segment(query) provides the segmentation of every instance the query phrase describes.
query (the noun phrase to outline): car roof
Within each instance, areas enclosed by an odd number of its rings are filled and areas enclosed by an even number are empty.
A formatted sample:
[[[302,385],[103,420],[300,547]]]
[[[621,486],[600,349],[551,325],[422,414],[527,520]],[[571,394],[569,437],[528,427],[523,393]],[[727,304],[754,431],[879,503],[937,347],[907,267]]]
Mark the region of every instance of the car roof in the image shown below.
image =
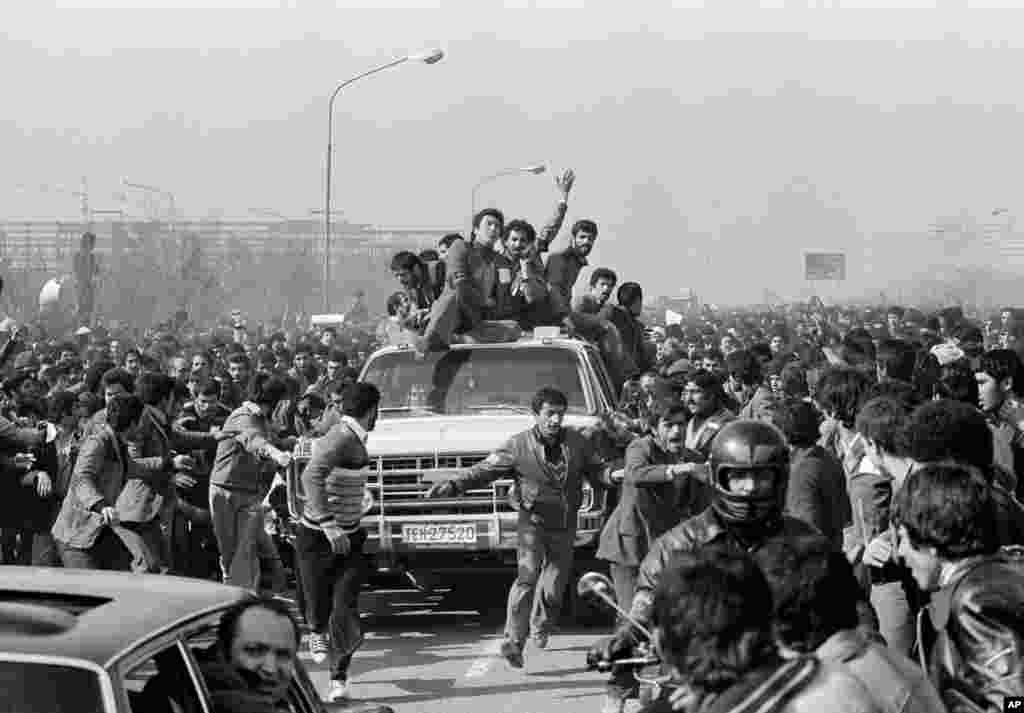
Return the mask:
[[[569,337],[564,334],[556,337],[549,337],[537,338],[533,336],[525,336],[514,341],[483,343],[458,343],[450,345],[447,349],[452,351],[481,350],[506,350],[510,348],[521,349],[526,348],[557,347],[569,349],[578,349],[587,347],[589,343]],[[411,345],[402,344],[385,346],[372,353],[367,360],[368,363],[372,358],[383,354],[413,352]]]
[[[158,632],[186,620],[227,607],[251,595],[246,590],[201,580],[164,575],[145,575],[122,572],[36,567],[0,566],[0,657],[6,654],[26,654],[81,659],[105,667],[119,654],[143,642]],[[23,602],[60,609],[53,616],[71,624],[59,627],[58,633],[33,631],[21,626],[4,626],[3,602]],[[66,616],[69,611],[74,614],[73,619]]]

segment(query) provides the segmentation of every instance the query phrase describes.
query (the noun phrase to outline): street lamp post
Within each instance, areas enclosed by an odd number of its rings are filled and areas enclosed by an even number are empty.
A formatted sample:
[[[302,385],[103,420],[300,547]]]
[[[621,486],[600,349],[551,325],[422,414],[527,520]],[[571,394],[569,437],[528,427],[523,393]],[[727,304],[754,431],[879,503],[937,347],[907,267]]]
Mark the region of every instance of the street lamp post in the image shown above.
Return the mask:
[[[333,117],[334,103],[341,90],[359,80],[366,77],[410,61],[418,61],[428,64],[435,64],[443,58],[444,54],[440,48],[426,52],[402,57],[357,75],[337,85],[329,99],[328,118],[328,134],[325,177],[324,240],[323,285],[323,298],[324,312],[328,312],[330,305],[329,292],[331,256],[331,199],[333,136]]]
[[[524,174],[539,175],[545,173],[547,169],[545,163],[522,167],[505,169],[496,173],[483,177],[474,185],[471,195],[471,206],[470,223],[471,227],[476,214],[476,201],[478,190],[484,185],[499,178],[507,176]]]

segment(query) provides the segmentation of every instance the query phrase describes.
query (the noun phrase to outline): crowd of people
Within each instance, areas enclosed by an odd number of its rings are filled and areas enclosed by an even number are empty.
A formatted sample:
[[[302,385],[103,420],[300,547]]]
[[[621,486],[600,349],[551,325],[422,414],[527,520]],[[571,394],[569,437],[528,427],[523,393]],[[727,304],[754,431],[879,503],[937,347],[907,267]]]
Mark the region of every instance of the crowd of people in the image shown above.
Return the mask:
[[[290,466],[298,438],[318,438],[301,478],[308,496],[294,542],[298,593],[314,661],[331,660],[330,701],[349,697],[348,667],[363,638],[357,616],[364,534],[360,527],[367,452],[381,394],[358,380],[360,363],[376,344],[410,344],[421,353],[461,343],[510,340],[535,327],[554,326],[597,345],[621,394],[616,414],[595,434],[562,427],[567,401],[556,384],[540,387],[532,405],[536,423],[459,477],[433,486],[427,497],[458,497],[471,485],[511,476],[519,481],[519,573],[510,593],[502,656],[521,668],[528,639],[544,649],[557,621],[572,562],[577,510],[584,481],[617,494],[596,554],[608,563],[617,598],[629,612],[612,636],[595,644],[591,659],[612,664],[604,709],[618,713],[638,689],[633,667],[613,664],[644,645],[655,645],[671,682],[648,710],[742,710],[975,711],[1000,709],[1006,697],[1024,694],[1024,557],[1014,547],[1024,546],[1024,322],[1011,307],[989,320],[949,307],[930,315],[897,307],[828,309],[819,301],[770,309],[694,311],[668,327],[642,325],[643,288],[598,265],[582,294],[572,295],[599,235],[594,220],[574,222],[566,248],[556,246],[575,176],[569,170],[555,180],[561,199],[543,230],[489,208],[475,215],[471,237],[449,234],[431,251],[395,254],[390,267],[400,285],[375,336],[323,328],[258,338],[236,319],[224,336],[168,327],[135,340],[85,327],[66,339],[32,339],[12,326],[0,356],[2,381],[0,519],[3,562],[182,574],[272,592],[286,587],[285,566],[266,523],[280,508],[280,471]]]

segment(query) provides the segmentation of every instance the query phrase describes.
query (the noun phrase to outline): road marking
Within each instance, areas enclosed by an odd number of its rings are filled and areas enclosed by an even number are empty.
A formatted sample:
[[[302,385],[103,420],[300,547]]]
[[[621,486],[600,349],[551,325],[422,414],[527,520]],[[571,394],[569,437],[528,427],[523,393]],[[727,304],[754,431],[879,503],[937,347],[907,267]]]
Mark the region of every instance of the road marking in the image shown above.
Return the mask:
[[[473,679],[480,678],[486,675],[500,656],[500,651],[502,640],[500,637],[496,637],[485,645],[480,657],[474,660],[465,673],[464,678],[469,679]]]

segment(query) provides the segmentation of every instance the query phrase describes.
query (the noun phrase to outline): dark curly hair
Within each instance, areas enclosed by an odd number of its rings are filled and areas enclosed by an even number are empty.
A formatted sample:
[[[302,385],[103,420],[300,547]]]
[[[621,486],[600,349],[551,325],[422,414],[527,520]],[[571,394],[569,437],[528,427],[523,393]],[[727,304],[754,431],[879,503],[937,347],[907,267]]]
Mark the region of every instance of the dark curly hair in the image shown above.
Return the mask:
[[[110,399],[106,407],[106,421],[116,433],[121,433],[130,427],[141,417],[144,407],[143,401],[133,394],[119,394]]]
[[[864,597],[851,565],[844,554],[836,552],[827,538],[816,535],[774,538],[753,554],[771,588],[774,605],[773,629],[777,640],[796,651],[811,653],[827,639],[838,631],[856,628],[859,622],[858,607]]]
[[[653,622],[661,635],[660,646],[666,662],[685,672],[690,683],[708,693],[723,692],[747,673],[775,655],[771,631],[772,603],[771,590],[762,572],[748,554],[710,545],[698,551],[678,554],[664,572],[654,594]]]
[[[521,219],[515,219],[506,224],[502,233],[502,239],[507,241],[513,231],[518,231],[525,237],[526,242],[533,243],[536,241],[536,229],[528,222]]]
[[[819,437],[819,429],[821,422],[820,414],[811,403],[798,399],[787,398],[776,404],[771,414],[771,422],[785,435],[788,442],[793,446],[800,448],[807,448],[813,446]]]
[[[864,405],[857,416],[856,425],[857,432],[874,443],[883,451],[889,454],[903,456],[906,452],[906,428],[910,417],[911,409],[897,399],[886,397],[877,397],[870,400]]]
[[[996,349],[986,352],[981,358],[978,371],[987,374],[997,382],[1001,382],[1008,378],[1012,379],[1012,390],[1018,394],[1018,388],[1024,387],[1024,383],[1021,383],[1021,376],[1022,366],[1020,358],[1015,351],[1007,349]]]
[[[943,461],[951,461],[975,467],[984,473],[990,472],[994,456],[994,448],[992,435],[984,415],[975,408],[963,402],[947,399],[941,399],[924,403],[911,414],[905,430],[905,446],[907,456],[920,463],[935,463]]]
[[[956,400],[974,407],[978,402],[979,392],[974,370],[967,359],[959,359],[948,364],[941,366],[939,379],[933,391],[936,397]]]
[[[997,514],[990,494],[991,488],[980,472],[973,468],[945,465],[930,465],[911,473],[894,498],[893,517],[894,524],[904,527],[913,547],[933,547],[941,559],[956,560],[976,555],[991,554],[998,549],[995,523]]]
[[[832,415],[847,428],[853,428],[856,416],[871,386],[869,378],[859,370],[848,368],[833,368],[824,372],[817,383],[816,396],[819,405],[823,412]]]

